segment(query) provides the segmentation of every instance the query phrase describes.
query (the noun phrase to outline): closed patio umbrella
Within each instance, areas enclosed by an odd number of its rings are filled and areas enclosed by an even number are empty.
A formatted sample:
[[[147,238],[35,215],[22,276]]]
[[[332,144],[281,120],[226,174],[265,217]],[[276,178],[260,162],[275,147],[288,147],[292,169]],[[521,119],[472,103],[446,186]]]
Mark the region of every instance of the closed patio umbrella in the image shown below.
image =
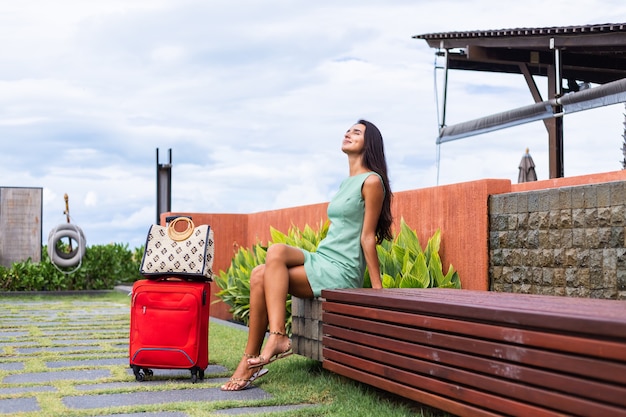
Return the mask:
[[[524,156],[523,156],[519,166],[518,183],[528,182],[537,180],[537,174],[536,176],[535,166],[534,162],[532,158],[529,154],[529,149],[527,148]]]

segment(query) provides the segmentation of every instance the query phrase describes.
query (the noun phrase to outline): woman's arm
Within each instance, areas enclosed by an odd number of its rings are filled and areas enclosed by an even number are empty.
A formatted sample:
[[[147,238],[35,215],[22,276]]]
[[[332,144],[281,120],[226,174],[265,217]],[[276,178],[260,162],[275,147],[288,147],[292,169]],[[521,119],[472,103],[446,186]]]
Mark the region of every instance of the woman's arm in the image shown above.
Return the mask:
[[[361,243],[370,277],[372,288],[382,288],[379,263],[376,248],[377,241],[376,234],[376,230],[383,203],[385,192],[380,178],[376,175],[369,175],[366,179],[363,185],[362,192],[365,204],[365,209],[363,227],[361,237]]]

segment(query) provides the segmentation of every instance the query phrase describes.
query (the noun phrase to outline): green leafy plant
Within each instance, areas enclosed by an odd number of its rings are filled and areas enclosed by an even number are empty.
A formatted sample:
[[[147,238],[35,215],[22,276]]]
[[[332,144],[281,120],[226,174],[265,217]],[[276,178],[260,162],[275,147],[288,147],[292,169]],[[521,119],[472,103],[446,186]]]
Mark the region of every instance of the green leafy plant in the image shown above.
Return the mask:
[[[441,260],[439,254],[441,235],[439,230],[430,238],[425,248],[421,247],[417,234],[402,219],[399,232],[393,240],[386,240],[377,246],[381,275],[384,288],[425,288],[434,287],[461,288],[459,276],[451,264],[446,274],[443,273]],[[248,325],[250,302],[250,275],[256,266],[264,263],[268,248],[256,243],[251,249],[239,248],[235,254],[228,269],[215,275],[214,280],[220,290],[216,295],[229,306],[234,320]],[[317,231],[307,225],[302,231],[292,226],[286,234],[270,226],[271,241],[267,245],[282,243],[314,252],[328,231],[329,221],[321,222]],[[287,331],[290,332],[291,324],[291,297],[288,296],[286,307]],[[365,273],[365,287],[371,287],[369,272]]]
[[[139,266],[143,252],[143,247],[130,250],[126,244],[109,244],[88,246],[79,268],[58,268],[50,262],[46,245],[42,250],[42,262],[34,262],[30,259],[12,264],[9,268],[0,266],[0,291],[52,291],[75,290],[92,290],[113,289],[116,284],[132,282],[141,278],[139,271]]]
[[[225,271],[221,271],[213,278],[220,290],[216,295],[229,306],[234,320],[248,324],[250,303],[250,275],[255,267],[264,263],[268,248],[257,242],[251,249],[239,248],[233,258],[230,267]],[[271,241],[267,245],[282,243],[314,252],[320,242],[327,234],[329,222],[321,222],[317,232],[307,224],[302,231],[292,225],[286,234],[281,232],[270,226]],[[291,324],[291,297],[287,296],[286,315],[287,319],[286,330],[290,334]]]
[[[317,231],[316,231],[307,224],[302,231],[301,231],[293,226],[289,229],[287,235],[281,232],[270,226],[270,232],[272,240],[272,243],[281,243],[304,249],[310,252],[315,252],[320,242],[327,234],[330,223],[327,221],[325,222],[321,222]]]
[[[257,266],[264,263],[268,248],[256,243],[251,250],[240,247],[233,258],[230,266],[227,271],[222,271],[214,275],[214,281],[221,290],[216,295],[230,307],[230,312],[233,316],[234,320],[248,324],[250,301],[250,277],[253,269]]]
[[[430,288],[434,287],[445,288],[462,288],[459,276],[451,264],[446,274],[443,273],[442,261],[439,255],[441,240],[441,233],[439,228],[428,241],[426,247],[422,249],[416,232],[409,227],[402,218],[400,227],[400,231],[392,241],[386,240],[376,247],[379,260],[382,283],[384,288]],[[368,271],[366,271],[364,287],[372,287]]]

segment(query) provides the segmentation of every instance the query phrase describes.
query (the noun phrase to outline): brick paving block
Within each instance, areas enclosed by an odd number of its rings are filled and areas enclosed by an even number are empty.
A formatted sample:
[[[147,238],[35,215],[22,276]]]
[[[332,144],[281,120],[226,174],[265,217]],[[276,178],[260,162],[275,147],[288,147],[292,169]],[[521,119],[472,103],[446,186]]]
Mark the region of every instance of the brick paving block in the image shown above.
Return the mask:
[[[99,344],[103,342],[118,344],[127,342],[127,338],[121,339],[117,338],[113,339],[99,338],[94,338],[90,339],[77,340],[69,339],[53,339],[50,344],[57,345],[90,346],[95,344]]]
[[[120,329],[118,325],[114,328],[102,328],[82,329],[84,328],[68,329],[67,327],[43,331],[42,334],[46,336],[57,336],[80,335],[89,334],[98,335],[102,335],[124,333],[128,331],[125,329]]]
[[[0,329],[0,339],[9,339],[17,337],[21,337],[28,336],[30,332],[26,331],[19,331],[11,330],[1,331]]]
[[[51,320],[44,321],[37,317],[29,316],[21,320],[17,321],[9,321],[3,320],[1,325],[9,327],[22,326],[36,322],[38,328],[58,326],[60,324],[56,321],[49,321]]]
[[[28,398],[6,399],[0,399],[0,413],[5,414],[13,414],[21,412],[30,412],[39,411],[40,409],[39,405],[35,397],[29,397]]]
[[[123,382],[98,383],[96,384],[77,384],[73,387],[79,391],[102,391],[116,389],[130,389],[140,387],[144,385],[148,386],[170,384],[174,383],[187,384],[195,389],[203,385],[222,385],[227,382],[230,378],[206,378],[191,385],[192,384],[189,378],[183,379],[163,379],[149,380],[147,379],[141,382],[138,382],[134,379]]]
[[[94,345],[90,346],[72,346],[50,347],[22,348],[16,349],[17,354],[30,354],[44,352],[71,352],[76,351],[80,352],[91,351],[96,351],[102,348],[98,345]]]
[[[300,404],[298,405],[274,406],[252,407],[242,407],[225,409],[213,411],[212,414],[225,415],[243,415],[267,413],[290,411],[316,406],[312,404]]]
[[[0,342],[0,348],[9,347],[20,347],[37,345],[39,343],[32,341],[17,341],[19,342],[13,341],[9,341],[7,342]]]
[[[236,401],[251,400],[263,400],[270,399],[271,395],[257,387],[245,390],[233,392],[226,392],[222,391],[218,388],[207,388],[191,389],[171,390],[155,392],[139,392],[112,394],[73,396],[63,398],[62,403],[67,407],[71,409],[91,409],[109,407],[114,404],[116,406],[127,406],[157,404],[167,404],[179,402],[196,401],[219,401],[232,400]]]
[[[3,379],[2,383],[11,383],[15,384],[22,383],[41,383],[62,380],[74,380],[78,381],[103,378],[112,376],[110,370],[106,369],[99,369],[96,370],[57,371],[33,373],[28,373],[12,375],[8,375]]]
[[[89,346],[101,343],[101,339],[92,338],[90,339],[56,339],[49,341],[53,345],[62,345],[83,346]]]
[[[21,362],[6,362],[4,363],[0,363],[0,370],[8,371],[12,371],[23,370],[25,365]]]
[[[42,392],[54,392],[58,390],[52,386],[29,386],[31,387],[26,387],[4,388],[0,388],[0,395],[8,395],[25,393]]]
[[[94,355],[93,351],[89,352],[66,352],[61,353],[58,357],[58,361],[50,362],[52,365],[56,362],[75,361],[86,361],[97,360],[108,361],[112,359],[120,360],[121,359],[127,359],[128,355],[127,348],[122,352],[107,352],[106,354],[102,354],[100,359],[94,359]],[[59,366],[52,366],[55,368],[59,368]]]
[[[141,413],[119,414],[113,414],[115,415],[107,414],[98,414],[93,417],[106,417],[110,416],[115,417],[188,417],[188,414],[181,412],[148,412],[146,413]]]
[[[71,367],[86,366],[95,367],[100,366],[123,365],[128,365],[130,361],[126,358],[110,358],[106,359],[98,359],[76,360],[69,360],[50,362],[45,363],[46,367],[51,368]]]
[[[127,388],[138,383],[134,381],[118,382],[101,383],[89,384],[75,384],[74,388],[79,391],[92,391],[107,390]],[[164,384],[168,381],[163,381]]]

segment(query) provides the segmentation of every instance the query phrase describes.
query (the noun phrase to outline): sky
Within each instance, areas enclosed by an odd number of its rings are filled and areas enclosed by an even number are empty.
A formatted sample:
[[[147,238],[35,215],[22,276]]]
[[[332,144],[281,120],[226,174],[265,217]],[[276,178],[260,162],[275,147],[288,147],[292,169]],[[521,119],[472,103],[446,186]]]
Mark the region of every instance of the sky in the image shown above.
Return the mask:
[[[123,243],[133,248],[143,245],[149,226],[156,222],[156,163],[169,163],[168,152],[172,151],[172,210],[181,212],[252,213],[329,201],[348,172],[347,159],[340,149],[343,133],[361,117],[375,123],[383,133],[392,191],[402,191],[488,178],[517,180],[519,163],[528,147],[540,180],[548,178],[548,138],[541,121],[438,145],[438,103],[436,91],[435,50],[413,35],[440,32],[528,27],[545,27],[626,22],[626,3],[622,0],[589,0],[504,2],[497,0],[345,0],[341,1],[121,0],[94,1],[74,0],[0,0],[0,187],[41,187],[43,191],[42,241],[46,245],[50,229],[65,221],[63,195],[68,193],[71,221],[83,229],[88,245]],[[620,104],[568,115],[565,119],[564,176],[621,170],[625,106]],[[522,76],[450,71],[447,120],[449,125],[534,103]],[[547,80],[539,77],[535,82],[546,98]]]

